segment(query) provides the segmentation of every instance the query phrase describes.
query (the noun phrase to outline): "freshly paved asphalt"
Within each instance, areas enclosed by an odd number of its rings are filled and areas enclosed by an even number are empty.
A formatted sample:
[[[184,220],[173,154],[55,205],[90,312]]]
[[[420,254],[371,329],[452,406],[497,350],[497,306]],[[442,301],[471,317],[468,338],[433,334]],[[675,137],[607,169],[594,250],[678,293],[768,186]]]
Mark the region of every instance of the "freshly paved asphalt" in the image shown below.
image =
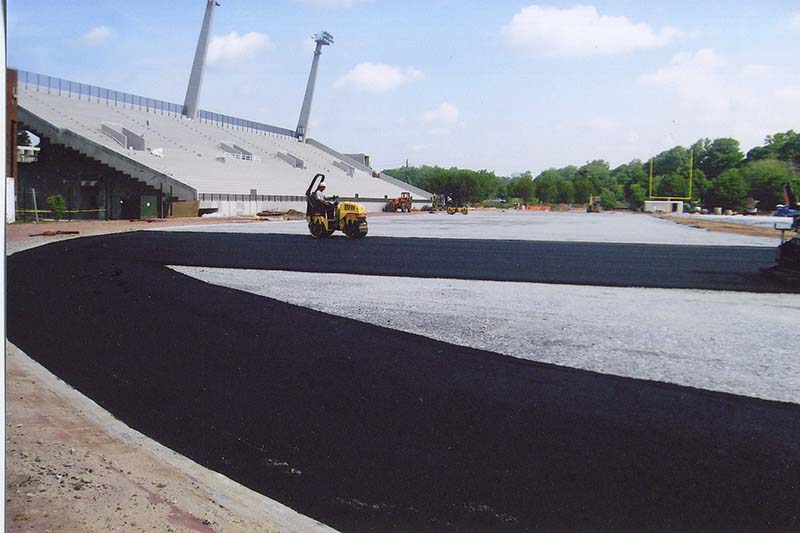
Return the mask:
[[[201,463],[321,521],[344,530],[717,529],[800,529],[800,406],[557,367],[466,348],[326,314],[194,280],[163,267],[168,264],[628,286],[677,287],[766,292],[800,291],[774,285],[758,275],[758,268],[772,263],[772,249],[371,238],[358,241],[316,241],[300,236],[143,232],[63,241],[8,257],[8,335],[20,348],[133,427]],[[359,298],[324,286],[308,286],[323,298]]]

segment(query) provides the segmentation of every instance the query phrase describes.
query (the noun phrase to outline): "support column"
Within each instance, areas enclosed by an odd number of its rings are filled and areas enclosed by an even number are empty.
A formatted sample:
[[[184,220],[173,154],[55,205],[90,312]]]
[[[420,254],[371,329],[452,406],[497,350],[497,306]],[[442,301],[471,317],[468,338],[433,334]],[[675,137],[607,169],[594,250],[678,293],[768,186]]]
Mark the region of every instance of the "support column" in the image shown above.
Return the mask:
[[[319,60],[321,53],[322,46],[333,44],[333,36],[327,32],[323,32],[314,36],[316,45],[310,73],[298,123],[296,133],[298,140],[304,141],[307,136],[310,113],[313,97]]]
[[[202,83],[209,39],[214,10],[219,4],[214,0],[207,0],[207,4],[191,72],[183,109],[183,115],[193,120],[197,116],[199,96]]]

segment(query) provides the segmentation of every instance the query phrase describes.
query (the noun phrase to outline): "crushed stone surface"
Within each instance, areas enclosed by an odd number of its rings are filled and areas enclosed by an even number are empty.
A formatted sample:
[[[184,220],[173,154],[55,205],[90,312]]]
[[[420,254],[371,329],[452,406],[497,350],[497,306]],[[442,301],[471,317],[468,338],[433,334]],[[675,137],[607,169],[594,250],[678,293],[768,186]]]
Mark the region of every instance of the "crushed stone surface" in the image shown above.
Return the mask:
[[[379,217],[368,215],[369,236],[433,238],[534,240],[544,241],[675,244],[688,245],[763,246],[773,247],[780,244],[780,234],[776,231],[774,237],[751,236],[709,231],[642,214],[621,212],[594,213],[574,212],[531,212],[488,210],[473,210],[467,215],[460,214],[450,215],[445,213],[386,216]],[[165,231],[182,231],[308,234],[306,221],[287,221],[267,224],[196,226],[162,228]]]

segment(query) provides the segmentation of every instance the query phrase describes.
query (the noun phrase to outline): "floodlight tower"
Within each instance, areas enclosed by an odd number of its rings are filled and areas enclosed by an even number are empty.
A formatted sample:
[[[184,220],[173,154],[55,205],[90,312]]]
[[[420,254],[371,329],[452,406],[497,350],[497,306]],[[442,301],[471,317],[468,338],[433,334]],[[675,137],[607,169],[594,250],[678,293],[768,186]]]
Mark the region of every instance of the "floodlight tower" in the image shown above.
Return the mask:
[[[311,69],[297,127],[296,134],[299,141],[304,141],[307,135],[310,112],[314,91],[318,65],[321,53],[322,46],[333,44],[334,40],[330,33],[324,31],[313,36],[316,43]]]
[[[215,8],[220,5],[216,0],[207,0],[207,4],[200,34],[193,63],[183,109],[183,115],[191,119],[196,118],[198,109],[198,101],[203,77],[212,20]]]

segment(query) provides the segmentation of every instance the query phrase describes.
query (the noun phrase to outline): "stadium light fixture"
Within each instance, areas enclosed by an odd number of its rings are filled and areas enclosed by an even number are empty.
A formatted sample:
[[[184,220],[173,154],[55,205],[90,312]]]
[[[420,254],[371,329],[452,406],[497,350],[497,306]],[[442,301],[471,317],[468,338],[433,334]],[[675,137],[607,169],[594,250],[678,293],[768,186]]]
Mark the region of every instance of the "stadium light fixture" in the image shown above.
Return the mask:
[[[316,43],[312,65],[308,80],[305,94],[298,123],[295,134],[299,141],[304,142],[307,137],[309,120],[317,73],[319,58],[322,54],[321,50],[323,45],[324,46],[333,44],[334,40],[333,36],[325,30],[320,33],[316,34],[312,37]]]
[[[197,118],[200,93],[203,79],[208,47],[211,34],[211,28],[213,19],[214,11],[220,4],[214,0],[208,0],[195,53],[183,108],[183,115],[191,119]]]
[[[324,45],[330,45],[334,43],[334,39],[332,35],[326,31],[321,31],[323,32],[313,35],[312,37],[316,43],[321,46]]]

